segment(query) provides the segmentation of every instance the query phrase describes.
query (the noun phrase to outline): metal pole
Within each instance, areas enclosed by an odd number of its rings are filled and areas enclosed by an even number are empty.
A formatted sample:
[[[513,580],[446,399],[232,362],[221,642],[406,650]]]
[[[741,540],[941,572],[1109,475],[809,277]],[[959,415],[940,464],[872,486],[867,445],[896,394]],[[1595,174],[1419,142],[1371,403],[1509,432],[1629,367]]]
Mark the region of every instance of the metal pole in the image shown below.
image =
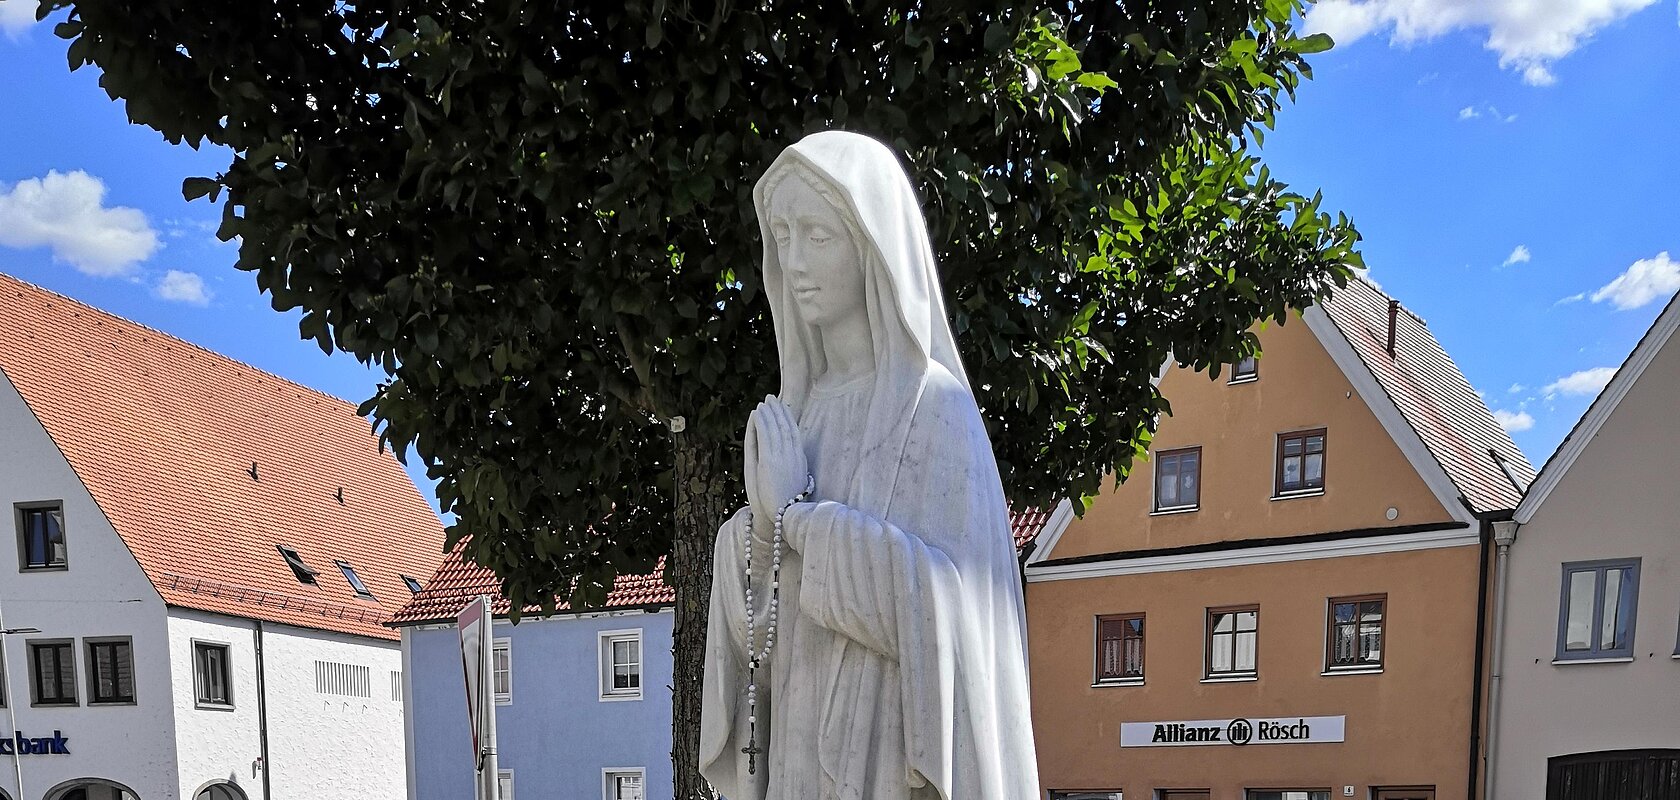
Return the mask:
[[[483,750],[481,761],[484,771],[485,797],[491,800],[504,800],[499,794],[499,762],[497,749],[494,652],[495,637],[493,607],[488,596],[481,596],[484,613],[484,624],[481,642],[481,661],[482,677],[480,682],[483,710],[480,739]]]
[[[17,731],[15,715],[16,696],[10,689],[11,671],[8,664],[6,652],[7,648],[6,628],[4,623],[3,608],[0,608],[0,679],[4,679],[5,685],[0,687],[0,693],[5,696],[9,725],[7,736],[15,738]],[[21,757],[14,741],[12,753],[18,798],[22,800],[25,796],[21,766]]]

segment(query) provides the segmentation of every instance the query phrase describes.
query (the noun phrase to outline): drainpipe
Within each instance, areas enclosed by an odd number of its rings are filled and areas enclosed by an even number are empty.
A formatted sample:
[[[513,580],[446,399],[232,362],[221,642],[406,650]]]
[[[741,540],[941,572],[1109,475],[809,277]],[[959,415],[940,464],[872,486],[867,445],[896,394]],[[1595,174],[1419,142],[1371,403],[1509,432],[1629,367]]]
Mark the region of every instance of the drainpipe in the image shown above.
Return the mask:
[[[270,780],[271,766],[269,758],[268,719],[266,705],[266,694],[264,648],[264,629],[262,620],[255,620],[254,636],[256,671],[257,703],[259,730],[259,755],[262,767],[262,784],[264,800],[272,800]]]
[[[1503,651],[1503,634],[1507,603],[1508,554],[1520,526],[1513,520],[1493,522],[1494,540],[1497,550],[1495,565],[1495,589],[1497,605],[1494,616],[1493,639],[1494,643],[1491,666],[1486,769],[1483,800],[1494,800],[1496,771],[1497,741],[1499,730],[1499,711],[1501,696]]]

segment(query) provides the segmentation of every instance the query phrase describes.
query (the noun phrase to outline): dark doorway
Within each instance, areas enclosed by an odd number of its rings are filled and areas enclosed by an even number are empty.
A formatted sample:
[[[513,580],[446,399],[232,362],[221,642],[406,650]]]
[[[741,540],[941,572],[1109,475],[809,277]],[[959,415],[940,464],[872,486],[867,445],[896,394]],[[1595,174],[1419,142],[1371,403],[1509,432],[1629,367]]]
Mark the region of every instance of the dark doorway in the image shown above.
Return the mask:
[[[1680,750],[1626,750],[1558,756],[1548,760],[1547,800],[1680,800]]]

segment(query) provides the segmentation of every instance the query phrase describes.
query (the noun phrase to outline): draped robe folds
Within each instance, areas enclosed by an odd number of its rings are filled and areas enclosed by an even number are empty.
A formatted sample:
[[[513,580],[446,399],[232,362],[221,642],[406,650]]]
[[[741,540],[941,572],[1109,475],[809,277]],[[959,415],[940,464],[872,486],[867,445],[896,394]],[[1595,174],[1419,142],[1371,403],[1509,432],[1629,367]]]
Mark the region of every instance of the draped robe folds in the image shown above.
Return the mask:
[[[745,537],[745,509],[721,527],[716,545],[703,700],[701,772],[728,800],[1028,800],[1038,792],[1029,718],[1019,577],[1003,493],[984,429],[967,387],[935,363],[918,395],[884,516],[848,505],[848,485],[871,480],[870,475],[818,475],[817,501],[794,505],[786,515],[778,640],[769,662],[759,667],[755,772],[747,770],[749,736],[742,544]],[[767,619],[769,554],[760,548],[753,561],[760,642]],[[844,432],[822,434],[817,450],[846,447]],[[837,460],[820,451],[812,456],[814,472]]]

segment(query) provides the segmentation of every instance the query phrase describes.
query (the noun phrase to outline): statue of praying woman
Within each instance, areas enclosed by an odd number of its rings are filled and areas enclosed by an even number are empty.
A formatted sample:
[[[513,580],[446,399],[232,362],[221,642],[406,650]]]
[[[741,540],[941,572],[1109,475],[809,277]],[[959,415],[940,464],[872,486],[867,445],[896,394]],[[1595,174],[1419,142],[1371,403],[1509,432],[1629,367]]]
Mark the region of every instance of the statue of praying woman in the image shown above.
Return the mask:
[[[996,462],[946,316],[929,236],[907,174],[890,149],[874,139],[844,131],[813,134],[784,150],[754,188],[763,245],[763,275],[780,351],[781,394],[759,404],[746,425],[744,475],[749,503],[723,525],[717,538],[703,691],[700,772],[727,800],[1029,800],[1039,793],[1028,702],[1022,598],[1016,556]]]

